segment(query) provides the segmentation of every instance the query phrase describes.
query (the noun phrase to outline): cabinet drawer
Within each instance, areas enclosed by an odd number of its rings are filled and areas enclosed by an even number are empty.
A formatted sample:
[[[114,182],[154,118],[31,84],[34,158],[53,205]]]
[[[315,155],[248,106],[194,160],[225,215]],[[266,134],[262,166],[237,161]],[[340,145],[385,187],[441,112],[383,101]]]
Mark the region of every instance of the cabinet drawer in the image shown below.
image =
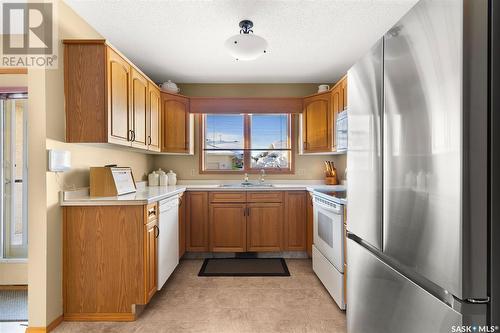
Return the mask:
[[[247,195],[247,201],[250,202],[267,202],[271,203],[274,202],[282,202],[283,200],[283,192],[259,191],[261,192],[248,192]]]
[[[246,192],[210,192],[209,197],[209,201],[212,203],[224,203],[235,202],[239,203],[246,202]]]
[[[148,204],[146,207],[146,217],[144,221],[145,225],[146,224],[152,221],[157,220],[158,216],[158,212],[157,203],[151,203],[153,204]]]

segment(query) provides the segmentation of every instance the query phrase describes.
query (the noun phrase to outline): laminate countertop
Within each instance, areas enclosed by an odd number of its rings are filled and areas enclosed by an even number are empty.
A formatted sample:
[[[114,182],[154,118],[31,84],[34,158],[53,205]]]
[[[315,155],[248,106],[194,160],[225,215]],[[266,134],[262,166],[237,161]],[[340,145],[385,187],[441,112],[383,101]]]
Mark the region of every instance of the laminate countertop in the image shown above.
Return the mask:
[[[252,187],[238,186],[234,184],[230,186],[222,186],[214,181],[212,184],[202,183],[186,183],[173,186],[147,186],[142,182],[138,182],[137,187],[137,191],[133,193],[110,197],[91,197],[89,194],[89,188],[84,188],[73,190],[60,192],[60,206],[98,206],[121,205],[143,205],[163,200],[182,193],[186,191],[296,191],[312,191],[316,190],[331,191],[345,191],[345,186],[341,185],[325,185],[318,182],[288,183],[274,183],[268,187]]]

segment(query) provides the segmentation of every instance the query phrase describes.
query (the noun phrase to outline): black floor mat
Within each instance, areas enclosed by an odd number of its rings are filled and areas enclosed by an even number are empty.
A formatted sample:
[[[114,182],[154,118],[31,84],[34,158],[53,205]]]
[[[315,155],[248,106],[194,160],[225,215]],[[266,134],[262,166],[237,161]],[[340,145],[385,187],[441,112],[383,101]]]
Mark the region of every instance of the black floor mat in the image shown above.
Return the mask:
[[[211,258],[205,260],[199,272],[198,276],[290,276],[288,268],[284,259],[282,258]]]

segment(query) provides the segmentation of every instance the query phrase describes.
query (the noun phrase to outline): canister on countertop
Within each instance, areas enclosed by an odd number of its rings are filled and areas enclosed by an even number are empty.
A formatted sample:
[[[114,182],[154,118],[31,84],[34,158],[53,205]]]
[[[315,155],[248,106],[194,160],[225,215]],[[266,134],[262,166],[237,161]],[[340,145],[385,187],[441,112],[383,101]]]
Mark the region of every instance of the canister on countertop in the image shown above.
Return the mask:
[[[159,174],[155,171],[154,171],[148,175],[148,185],[151,186],[159,186]]]
[[[156,171],[158,173],[159,177],[159,185],[162,186],[167,186],[168,184],[168,177],[166,173],[160,168]]]
[[[168,185],[171,186],[175,186],[177,182],[177,177],[175,173],[171,170],[167,173],[168,179]]]

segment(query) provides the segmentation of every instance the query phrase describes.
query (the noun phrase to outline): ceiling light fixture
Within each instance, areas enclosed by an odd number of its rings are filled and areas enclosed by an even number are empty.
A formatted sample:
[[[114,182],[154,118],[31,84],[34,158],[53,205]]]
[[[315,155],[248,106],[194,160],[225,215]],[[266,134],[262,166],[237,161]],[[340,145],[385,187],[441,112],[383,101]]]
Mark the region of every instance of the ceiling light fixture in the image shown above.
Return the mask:
[[[240,34],[235,35],[226,40],[225,45],[231,55],[238,60],[253,60],[265,53],[268,45],[267,41],[263,38],[259,36],[254,34],[252,29],[253,25],[253,22],[249,20],[242,20],[239,24],[240,30]]]

